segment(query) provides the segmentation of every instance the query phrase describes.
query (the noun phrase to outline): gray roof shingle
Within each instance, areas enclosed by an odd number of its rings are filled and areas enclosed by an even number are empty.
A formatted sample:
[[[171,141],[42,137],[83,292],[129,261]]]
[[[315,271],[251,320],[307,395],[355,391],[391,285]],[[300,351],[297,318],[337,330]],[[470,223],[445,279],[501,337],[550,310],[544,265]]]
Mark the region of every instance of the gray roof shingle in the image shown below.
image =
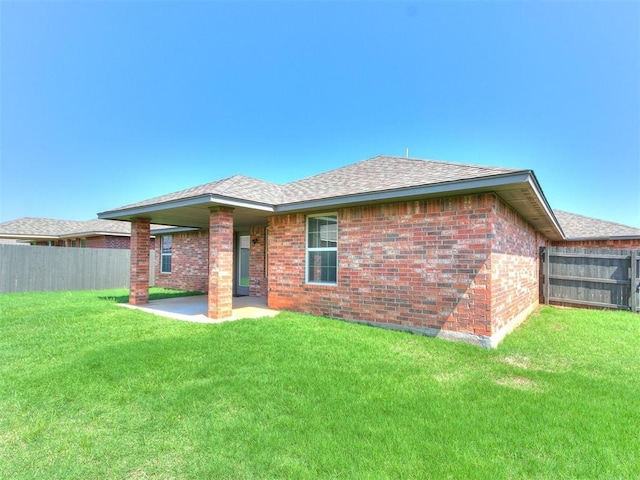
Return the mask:
[[[22,238],[35,237],[52,238],[95,235],[130,235],[131,231],[131,226],[130,222],[114,220],[94,219],[86,221],[63,220],[33,217],[24,217],[18,219],[0,223],[0,236],[7,238]],[[167,228],[166,226],[152,225],[151,228]]]
[[[224,179],[120,207],[116,211],[211,195],[217,195],[266,204],[277,205],[381,191],[479,178],[521,171],[516,169],[480,166],[456,163],[388,156],[379,156],[350,165],[282,185],[275,184],[242,175],[237,175]]]
[[[361,194],[391,192],[398,190],[468,181],[521,173],[531,174],[531,170],[476,165],[381,155],[346,166],[281,185],[241,175],[234,176],[123,206],[100,215],[104,215],[136,208],[155,206],[182,200],[194,200],[197,204],[201,198],[203,204],[211,200],[207,197],[225,197],[269,205],[274,207],[297,204],[311,201],[342,198]],[[567,238],[607,238],[619,236],[640,236],[640,229],[560,211],[554,211],[557,221],[561,226]]]
[[[480,166],[448,162],[388,156],[379,156],[284,185],[281,203],[293,203],[327,198],[421,186],[486,177],[520,171],[516,169]]]
[[[0,234],[5,235],[19,235],[32,236],[55,237],[62,235],[66,232],[80,228],[83,222],[79,221],[29,217],[25,217],[5,222],[0,224]]]
[[[261,203],[277,204],[281,195],[282,186],[242,175],[236,175],[231,177],[160,196],[120,207],[119,209],[126,209],[158,204],[174,201],[212,195],[217,195],[229,197]]]
[[[640,228],[633,227],[621,224],[593,218],[585,216],[558,210],[553,211],[564,232],[567,239],[609,238],[620,237],[640,237]]]

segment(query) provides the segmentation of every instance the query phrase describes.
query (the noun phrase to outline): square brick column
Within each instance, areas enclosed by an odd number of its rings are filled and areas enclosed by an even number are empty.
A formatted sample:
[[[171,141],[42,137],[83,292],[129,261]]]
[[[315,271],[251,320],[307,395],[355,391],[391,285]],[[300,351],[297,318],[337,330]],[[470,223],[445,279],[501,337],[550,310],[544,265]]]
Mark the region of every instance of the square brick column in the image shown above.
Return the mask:
[[[209,252],[209,275],[208,298],[208,317],[214,319],[230,317],[232,313],[233,269],[233,208],[225,207],[212,207],[210,211]]]
[[[133,219],[131,227],[131,242],[130,247],[131,251],[130,268],[130,288],[129,303],[133,305],[139,305],[148,303],[149,294],[150,262],[150,219]]]

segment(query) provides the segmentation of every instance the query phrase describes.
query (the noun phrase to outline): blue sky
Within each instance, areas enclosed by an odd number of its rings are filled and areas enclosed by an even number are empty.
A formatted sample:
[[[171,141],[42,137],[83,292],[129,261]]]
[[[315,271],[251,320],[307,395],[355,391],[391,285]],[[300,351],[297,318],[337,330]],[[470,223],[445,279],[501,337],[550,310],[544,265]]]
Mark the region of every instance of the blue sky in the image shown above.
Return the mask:
[[[533,169],[552,207],[640,227],[640,2],[368,2],[72,1],[0,1],[0,221],[29,216],[84,220],[112,208],[240,173],[280,184],[381,154],[404,155],[407,148],[411,157]]]

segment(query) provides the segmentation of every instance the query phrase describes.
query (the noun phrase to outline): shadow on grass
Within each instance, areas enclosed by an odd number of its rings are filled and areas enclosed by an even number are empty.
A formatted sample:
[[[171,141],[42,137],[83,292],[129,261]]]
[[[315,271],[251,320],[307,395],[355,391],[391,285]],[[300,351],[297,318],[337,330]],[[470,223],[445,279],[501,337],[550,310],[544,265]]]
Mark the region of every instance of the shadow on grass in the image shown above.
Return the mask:
[[[155,288],[151,288],[149,292],[149,300],[155,300],[173,298],[193,296],[203,295],[206,293],[199,291],[189,291]],[[129,294],[124,294],[122,295],[113,295],[99,296],[98,299],[110,301],[116,303],[127,303],[129,300]]]

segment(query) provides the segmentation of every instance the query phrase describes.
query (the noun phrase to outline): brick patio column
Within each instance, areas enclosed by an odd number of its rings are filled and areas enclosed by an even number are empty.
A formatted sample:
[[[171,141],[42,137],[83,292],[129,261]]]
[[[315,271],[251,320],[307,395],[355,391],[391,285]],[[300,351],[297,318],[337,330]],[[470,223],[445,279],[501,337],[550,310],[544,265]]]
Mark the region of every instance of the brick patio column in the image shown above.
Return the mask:
[[[215,320],[232,316],[233,266],[233,208],[225,207],[212,207],[210,211],[209,256],[208,317]]]
[[[130,268],[130,288],[129,303],[133,305],[139,305],[148,303],[149,294],[150,262],[150,220],[137,218],[132,220],[131,231],[131,240],[130,247],[131,251]]]

